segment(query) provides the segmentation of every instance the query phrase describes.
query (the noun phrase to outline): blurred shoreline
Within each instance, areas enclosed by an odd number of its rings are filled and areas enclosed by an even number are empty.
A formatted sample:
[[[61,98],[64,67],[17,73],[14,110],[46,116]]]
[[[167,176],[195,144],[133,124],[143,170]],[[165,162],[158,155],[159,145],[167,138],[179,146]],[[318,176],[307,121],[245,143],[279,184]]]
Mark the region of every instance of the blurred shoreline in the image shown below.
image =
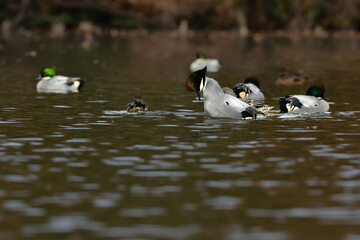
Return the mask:
[[[134,30],[110,28],[102,28],[95,26],[93,26],[85,30],[81,28],[69,29],[59,32],[35,28],[31,30],[19,29],[15,31],[10,39],[3,39],[3,42],[14,42],[19,38],[24,39],[28,39],[36,41],[43,39],[62,39],[70,36],[74,36],[87,39],[94,38],[110,37],[115,39],[118,38],[150,37],[163,37],[177,39],[203,39],[205,38],[210,40],[223,39],[238,39],[251,38],[256,42],[260,42],[267,38],[283,38],[295,42],[301,41],[307,39],[360,39],[360,31],[349,30],[337,31],[328,31],[321,29],[310,31],[295,32],[282,30],[250,32],[245,36],[240,33],[239,30],[188,30],[184,31],[176,30],[154,30],[138,29]]]

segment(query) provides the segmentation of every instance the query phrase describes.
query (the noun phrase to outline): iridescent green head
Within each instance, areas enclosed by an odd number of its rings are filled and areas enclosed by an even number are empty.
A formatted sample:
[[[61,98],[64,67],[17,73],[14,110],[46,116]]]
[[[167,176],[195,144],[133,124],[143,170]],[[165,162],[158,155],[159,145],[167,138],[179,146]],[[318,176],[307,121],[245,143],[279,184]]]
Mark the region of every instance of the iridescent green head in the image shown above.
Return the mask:
[[[40,74],[41,78],[46,77],[52,77],[56,76],[56,73],[54,69],[49,67],[43,67],[41,70]]]
[[[309,87],[306,93],[306,95],[312,96],[320,98],[327,100],[330,100],[324,96],[325,88],[326,87],[322,84],[315,84],[317,85],[313,85]]]
[[[206,57],[204,53],[200,52],[199,51],[196,55],[196,58],[205,59]]]

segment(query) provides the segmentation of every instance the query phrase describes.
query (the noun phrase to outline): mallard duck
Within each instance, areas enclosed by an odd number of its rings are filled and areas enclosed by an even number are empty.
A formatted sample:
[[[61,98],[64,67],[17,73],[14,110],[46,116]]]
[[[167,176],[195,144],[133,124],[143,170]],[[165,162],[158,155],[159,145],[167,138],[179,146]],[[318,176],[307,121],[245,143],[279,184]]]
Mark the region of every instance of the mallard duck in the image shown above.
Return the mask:
[[[305,95],[292,95],[285,97],[279,98],[280,111],[283,113],[308,113],[327,112],[329,109],[329,103],[325,100],[330,100],[324,96],[325,88],[324,84],[316,84],[318,85],[313,85],[309,87]]]
[[[39,80],[36,87],[38,92],[51,92],[58,93],[77,92],[81,89],[84,84],[84,80],[83,80],[78,77],[70,77],[58,75],[57,76],[54,69],[49,67],[45,67],[41,69],[39,77],[35,80]]]
[[[204,68],[205,67],[207,67],[208,70],[206,71],[211,72],[217,72],[220,70],[221,66],[220,62],[216,59],[206,58],[204,54],[203,53],[199,53],[196,55],[196,59],[191,63],[190,68],[191,71],[194,72]]]

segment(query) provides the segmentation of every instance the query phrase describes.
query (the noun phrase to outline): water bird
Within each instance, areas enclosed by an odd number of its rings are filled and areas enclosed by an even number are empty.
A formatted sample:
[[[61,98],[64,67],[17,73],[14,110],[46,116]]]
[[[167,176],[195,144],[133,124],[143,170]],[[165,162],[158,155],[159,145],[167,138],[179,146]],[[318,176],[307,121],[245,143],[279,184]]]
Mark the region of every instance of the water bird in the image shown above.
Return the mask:
[[[324,96],[325,88],[324,84],[317,84],[309,87],[305,95],[292,95],[285,97],[279,98],[279,102],[280,108],[281,113],[310,113],[325,112],[329,110],[329,105],[327,101],[329,99]]]
[[[301,85],[305,83],[308,79],[308,77],[307,76],[302,74],[299,72],[294,72],[292,73],[285,69],[286,68],[281,68],[280,71],[279,75],[275,83],[278,85]]]
[[[205,76],[206,74],[207,66],[202,69],[194,72],[188,76],[185,86],[190,91],[195,90],[200,101],[200,91],[203,91],[204,103],[204,110],[207,115],[211,118],[221,118],[244,119],[255,119],[258,113],[264,115],[246,103],[235,97],[224,93],[222,89],[216,80]]]
[[[141,95],[140,94],[136,94],[132,100],[126,105],[126,111],[129,112],[135,112],[144,111],[148,111],[149,108],[147,103],[143,100]]]
[[[238,98],[240,98],[244,100],[253,100],[257,101],[265,99],[262,88],[261,90],[260,87],[260,80],[257,76],[253,76],[245,79],[243,83],[239,83],[234,86],[233,90]]]
[[[56,73],[54,69],[49,67],[43,67],[40,72],[40,74],[36,80],[40,80],[39,81],[36,86],[38,92],[51,92],[58,93],[77,92],[81,89],[84,84],[84,80],[83,80],[78,77],[69,77],[60,75],[56,75]]]
[[[250,105],[250,106],[255,108],[259,111],[263,113],[265,115],[267,115],[273,107],[272,107],[268,105],[262,100],[242,100],[245,102]],[[227,94],[232,95],[230,96],[238,97],[233,90],[233,89],[226,87],[222,87],[224,93]]]
[[[203,69],[205,67],[207,67],[207,71],[210,72],[217,72],[221,69],[221,65],[218,59],[206,58],[206,57],[203,53],[199,53],[196,55],[196,59],[192,62],[190,66],[190,70],[193,72]]]

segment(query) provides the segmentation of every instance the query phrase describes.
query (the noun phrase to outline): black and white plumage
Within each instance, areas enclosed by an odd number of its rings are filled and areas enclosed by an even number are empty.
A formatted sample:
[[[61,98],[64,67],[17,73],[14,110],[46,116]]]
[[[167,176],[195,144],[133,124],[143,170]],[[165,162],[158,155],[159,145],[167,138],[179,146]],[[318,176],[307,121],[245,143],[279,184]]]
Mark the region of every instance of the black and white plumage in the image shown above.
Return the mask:
[[[39,80],[39,81],[36,86],[38,92],[57,93],[77,92],[81,89],[84,84],[84,80],[83,80],[78,77],[69,77],[60,75],[56,75],[54,69],[48,67],[44,67],[43,69],[42,67],[39,77],[36,79]]]
[[[235,97],[224,93],[222,89],[216,80],[205,76],[206,72],[206,67],[202,69],[193,73],[188,77],[187,81],[191,81],[196,91],[200,100],[200,91],[203,91],[204,103],[204,110],[207,115],[212,118],[226,118],[239,119],[250,118],[255,119],[258,114],[263,114],[257,110],[246,103]]]
[[[236,95],[240,98],[244,100],[253,100],[257,101],[266,99],[265,98],[263,92],[260,88],[260,81],[255,75],[254,77],[250,77],[246,79],[245,79],[244,83],[239,83],[235,85],[233,89]]]
[[[325,88],[323,84],[317,84],[319,85],[314,85],[310,87],[307,91],[306,95],[292,95],[285,97],[279,99],[280,111],[284,113],[308,113],[327,112],[329,109],[329,105],[327,101],[328,99],[324,96]]]
[[[37,91],[40,92],[52,92],[59,93],[74,92],[78,92],[81,87],[83,86],[84,82],[85,81],[77,77],[69,77],[58,75],[57,76],[51,77],[45,77],[40,80],[37,84]]]

